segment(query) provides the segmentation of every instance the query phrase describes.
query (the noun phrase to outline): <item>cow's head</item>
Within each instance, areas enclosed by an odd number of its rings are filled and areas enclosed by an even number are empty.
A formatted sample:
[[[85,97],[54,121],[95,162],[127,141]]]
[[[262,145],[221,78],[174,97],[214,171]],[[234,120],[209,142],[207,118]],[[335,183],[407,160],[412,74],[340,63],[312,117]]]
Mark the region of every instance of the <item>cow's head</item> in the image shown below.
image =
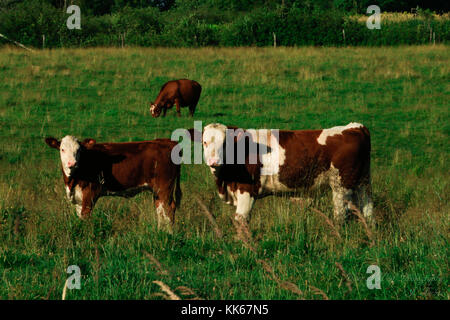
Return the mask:
[[[226,139],[226,132],[227,126],[220,124],[216,123],[207,125],[204,129],[202,137],[202,142],[203,146],[204,156],[206,163],[209,167],[216,168],[223,164],[224,147]]]
[[[159,117],[162,111],[162,107],[157,104],[151,103],[150,110],[152,117],[156,118]]]
[[[92,147],[96,143],[94,139],[86,139],[82,142],[79,142],[77,138],[73,136],[66,136],[60,141],[54,138],[46,138],[45,141],[50,147],[60,150],[60,156],[63,169],[67,177],[70,177],[77,168],[78,168],[80,159],[80,155],[83,149]]]
[[[207,165],[213,169],[216,169],[225,163],[230,164],[237,159],[227,159],[228,152],[228,148],[234,148],[236,142],[240,142],[245,137],[251,136],[250,134],[245,132],[241,129],[237,129],[236,127],[228,127],[222,124],[214,123],[216,124],[210,124],[205,127],[203,132],[202,139],[205,160]],[[242,150],[234,150],[238,152],[242,152],[242,156],[245,157],[247,148],[245,144],[241,144]],[[229,141],[233,142],[229,145],[226,145]],[[237,156],[235,152],[233,152],[233,157]]]

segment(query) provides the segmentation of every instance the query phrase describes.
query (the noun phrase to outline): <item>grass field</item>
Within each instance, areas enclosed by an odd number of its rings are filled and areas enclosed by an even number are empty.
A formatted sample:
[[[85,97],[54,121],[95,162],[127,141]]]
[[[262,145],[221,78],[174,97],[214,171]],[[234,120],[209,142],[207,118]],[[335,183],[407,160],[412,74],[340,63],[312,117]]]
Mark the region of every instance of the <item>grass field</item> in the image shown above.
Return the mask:
[[[388,48],[331,48],[147,49],[83,49],[28,52],[6,47],[0,51],[0,299],[60,299],[69,265],[79,265],[82,274],[81,290],[68,290],[67,299],[163,299],[161,287],[152,281],[161,281],[182,298],[233,299],[449,299],[449,217],[450,51],[448,45]],[[197,80],[204,88],[194,119],[207,123],[218,122],[249,128],[319,129],[356,121],[367,125],[372,135],[372,178],[377,225],[368,231],[357,219],[337,228],[341,241],[319,210],[332,218],[331,193],[323,190],[308,207],[283,198],[269,197],[255,202],[250,227],[253,242],[247,245],[238,238],[232,222],[233,208],[219,200],[207,165],[182,165],[183,197],[172,236],[157,229],[152,197],[147,192],[130,199],[103,198],[98,201],[90,221],[80,221],[66,199],[61,176],[59,154],[44,143],[44,137],[72,134],[80,138],[92,137],[101,142],[137,141],[169,136],[174,129],[194,126],[186,108],[179,119],[172,108],[166,118],[152,119],[147,108],[165,81],[184,77]],[[368,266],[375,264],[381,269],[381,290],[369,290],[366,284]],[[223,237],[219,239],[195,197],[199,198],[216,218]]]

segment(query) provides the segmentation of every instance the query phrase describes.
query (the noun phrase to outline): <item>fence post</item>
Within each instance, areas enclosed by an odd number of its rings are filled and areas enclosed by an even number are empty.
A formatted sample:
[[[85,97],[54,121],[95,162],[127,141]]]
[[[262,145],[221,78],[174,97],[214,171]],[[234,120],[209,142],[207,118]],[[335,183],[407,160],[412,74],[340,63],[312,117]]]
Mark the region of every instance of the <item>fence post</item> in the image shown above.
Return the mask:
[[[273,45],[275,49],[277,45],[276,42],[276,35],[273,31],[273,42],[274,40]]]

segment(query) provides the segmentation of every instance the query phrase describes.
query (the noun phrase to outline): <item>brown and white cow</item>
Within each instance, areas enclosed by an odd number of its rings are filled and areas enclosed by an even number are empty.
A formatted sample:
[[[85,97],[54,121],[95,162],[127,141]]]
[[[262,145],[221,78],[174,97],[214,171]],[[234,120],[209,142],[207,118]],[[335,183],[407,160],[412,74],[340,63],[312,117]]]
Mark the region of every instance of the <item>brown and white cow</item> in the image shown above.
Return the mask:
[[[171,150],[177,143],[168,139],[159,139],[150,141],[119,143],[97,143],[92,139],[87,139],[81,142],[72,136],[66,136],[60,141],[54,138],[46,138],[45,142],[51,147],[60,150],[63,178],[68,199],[75,205],[77,214],[81,219],[89,216],[98,198],[104,196],[116,196],[131,197],[145,190],[153,191],[158,221],[158,227],[170,227],[174,222],[174,215],[181,198],[181,192],[179,183],[180,173],[180,166],[174,164],[171,160]],[[175,202],[173,194],[175,190]]]
[[[293,195],[301,191],[309,190],[320,185],[327,184],[332,188],[334,207],[334,216],[339,222],[343,220],[351,203],[361,210],[365,217],[370,218],[373,210],[370,179],[370,155],[371,147],[369,130],[359,122],[322,130],[300,130],[290,131],[286,130],[274,131],[264,129],[232,131],[226,129],[236,129],[220,124],[209,124],[204,128],[202,138],[205,160],[214,176],[220,197],[228,203],[236,206],[236,220],[248,221],[250,212],[255,200],[264,196],[284,193]],[[245,161],[237,162],[237,145],[245,138]],[[230,162],[226,155],[231,143],[234,150],[234,160]]]

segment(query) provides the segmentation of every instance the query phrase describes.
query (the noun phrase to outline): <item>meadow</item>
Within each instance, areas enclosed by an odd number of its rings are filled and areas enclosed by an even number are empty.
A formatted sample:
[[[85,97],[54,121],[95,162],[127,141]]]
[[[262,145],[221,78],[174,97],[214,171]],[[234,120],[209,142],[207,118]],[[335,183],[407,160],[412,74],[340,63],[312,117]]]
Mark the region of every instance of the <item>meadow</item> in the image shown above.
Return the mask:
[[[449,299],[449,152],[450,116],[449,112],[450,52],[448,45],[363,48],[327,48],[313,47],[291,48],[202,48],[198,49],[134,48],[59,49],[28,52],[10,47],[0,48],[0,299],[61,299],[68,265],[79,265],[82,274],[80,290],[68,290],[66,299],[166,299],[160,285],[168,286],[179,298],[227,299]],[[360,121],[370,129],[372,140],[372,172],[376,225],[368,228],[359,219],[352,219],[342,226],[333,225],[331,193],[323,189],[309,202],[291,201],[284,197],[270,197],[257,201],[253,209],[248,236],[245,240],[232,223],[233,209],[218,198],[212,177],[206,165],[183,165],[181,176],[183,196],[172,235],[158,230],[151,194],[143,193],[131,199],[106,197],[99,200],[90,220],[81,221],[65,197],[58,152],[46,146],[44,138],[50,136],[60,138],[68,134],[104,142],[137,141],[169,136],[175,128],[193,128],[193,121],[216,122],[248,128],[319,129]],[[155,99],[163,82],[177,78],[191,78],[202,84],[203,90],[194,120],[183,107],[181,119],[176,117],[174,109],[169,110],[166,118],[151,118],[148,104]],[[379,266],[381,273],[381,289],[368,290],[366,269],[371,265]],[[211,224],[206,211],[214,216],[218,226]]]

